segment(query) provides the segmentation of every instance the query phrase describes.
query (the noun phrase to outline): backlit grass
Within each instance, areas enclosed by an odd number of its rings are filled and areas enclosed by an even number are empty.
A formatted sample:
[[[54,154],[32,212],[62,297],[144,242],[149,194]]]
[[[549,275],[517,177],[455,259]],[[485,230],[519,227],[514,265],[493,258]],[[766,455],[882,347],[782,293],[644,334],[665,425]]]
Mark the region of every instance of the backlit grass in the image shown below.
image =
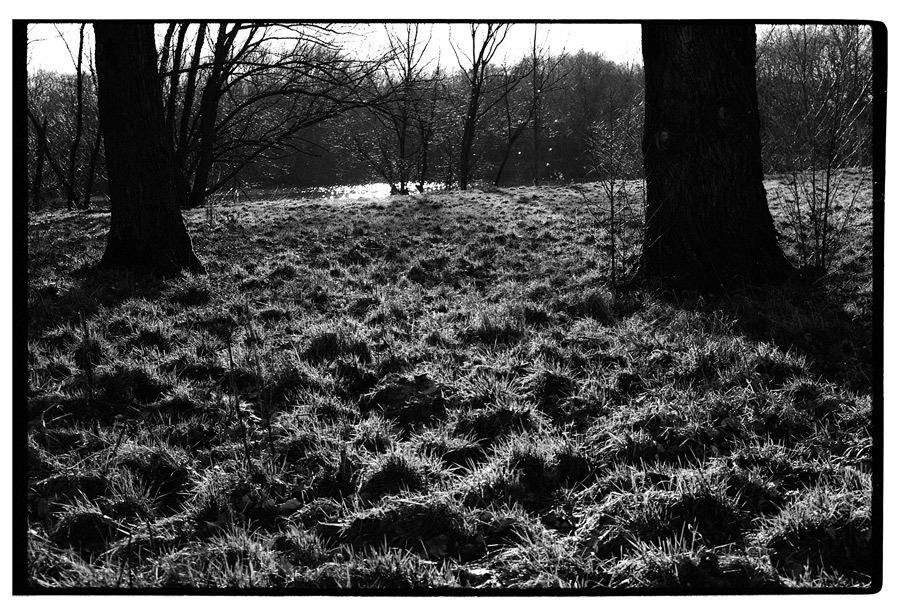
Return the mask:
[[[636,287],[610,287],[605,232],[586,208],[601,199],[598,186],[515,188],[356,200],[257,201],[217,207],[211,225],[205,212],[187,212],[186,222],[207,272],[165,280],[92,270],[104,247],[108,213],[47,212],[29,219],[27,406],[14,409],[25,414],[28,463],[28,579],[34,588],[267,588],[329,592],[343,589],[514,588],[745,590],[867,586],[876,568],[872,558],[872,273],[871,198],[859,198],[833,271],[820,279],[720,296],[667,296]],[[636,209],[619,230],[625,267],[636,264],[641,223]]]

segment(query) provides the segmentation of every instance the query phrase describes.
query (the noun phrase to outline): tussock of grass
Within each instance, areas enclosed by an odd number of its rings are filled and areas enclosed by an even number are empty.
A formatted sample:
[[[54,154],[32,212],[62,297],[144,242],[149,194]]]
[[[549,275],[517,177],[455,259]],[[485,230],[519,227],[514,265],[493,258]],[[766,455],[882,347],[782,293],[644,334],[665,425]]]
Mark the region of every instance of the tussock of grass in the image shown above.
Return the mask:
[[[34,587],[350,589],[515,588],[743,590],[865,587],[877,568],[872,560],[872,362],[871,231],[862,212],[830,275],[820,281],[718,296],[667,297],[646,290],[611,286],[605,240],[579,195],[565,187],[548,187],[402,197],[379,201],[291,201],[220,204],[212,226],[200,212],[186,212],[186,221],[208,274],[158,279],[77,268],[101,252],[106,215],[36,214],[29,228],[28,366],[27,437],[28,575]],[[626,214],[617,243],[633,259],[642,224]]]
[[[844,575],[858,582],[868,580],[876,566],[871,556],[872,525],[870,485],[862,484],[863,489],[848,491],[821,486],[813,489],[767,522],[759,536],[769,553],[772,564],[778,571],[791,577],[798,577],[819,570],[823,570]]]
[[[375,458],[365,470],[360,478],[359,495],[365,500],[377,500],[386,495],[404,492],[424,492],[441,472],[431,460],[401,451],[392,451]]]

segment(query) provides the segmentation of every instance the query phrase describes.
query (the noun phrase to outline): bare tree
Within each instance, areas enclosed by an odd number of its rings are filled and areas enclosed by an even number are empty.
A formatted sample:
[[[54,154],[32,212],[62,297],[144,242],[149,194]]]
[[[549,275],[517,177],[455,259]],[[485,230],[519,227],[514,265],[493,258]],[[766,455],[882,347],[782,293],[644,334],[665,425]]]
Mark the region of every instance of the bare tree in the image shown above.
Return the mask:
[[[467,189],[471,178],[473,149],[479,122],[490,110],[503,101],[505,97],[526,75],[505,75],[491,70],[493,60],[508,35],[510,24],[485,23],[474,23],[469,25],[471,48],[468,54],[454,44],[452,48],[468,86],[468,98],[462,120],[462,133],[459,149],[459,185],[462,190]]]
[[[75,177],[78,152],[83,130],[84,100],[84,77],[82,69],[84,50],[84,36],[86,24],[82,23],[79,27],[78,49],[75,62],[76,69],[75,82],[76,105],[75,114],[75,132],[70,149],[68,161],[67,192],[67,206],[72,209],[79,205],[79,199],[75,187]]]
[[[533,161],[533,175],[536,183],[539,172],[536,161],[538,157],[537,152],[541,145],[541,136],[543,131],[544,99],[550,92],[556,88],[566,74],[559,69],[564,55],[564,51],[554,59],[550,55],[546,46],[538,44],[538,27],[535,23],[530,53],[517,68],[523,79],[529,79],[530,85],[527,96],[519,100],[518,105],[513,104],[513,94],[519,89],[511,91],[504,97],[503,111],[506,147],[495,177],[494,184],[498,185],[515,144],[528,128],[532,127]],[[504,76],[507,81],[519,81],[516,77],[508,74],[504,65]]]
[[[185,206],[199,207],[210,194],[238,181],[242,171],[260,160],[275,161],[287,152],[300,150],[298,134],[306,128],[336,116],[349,109],[373,104],[376,95],[365,87],[365,83],[380,66],[380,60],[361,61],[345,57],[332,39],[338,30],[329,24],[267,23],[238,23],[218,23],[214,29],[208,24],[178,24],[179,29],[191,28],[183,38],[180,29],[166,37],[172,49],[165,54],[166,124],[175,141],[177,172],[182,191],[190,195]],[[191,32],[194,38],[193,54],[185,58]]]
[[[376,93],[376,103],[368,105],[365,116],[374,119],[374,123],[358,123],[352,137],[355,155],[363,160],[389,184],[392,194],[408,194],[411,180],[418,167],[420,190],[423,183],[427,160],[427,148],[433,132],[432,122],[435,109],[433,101],[429,104],[430,77],[426,55],[431,36],[420,33],[420,24],[410,23],[400,28],[385,26],[388,42],[388,49],[379,72],[372,76],[370,90]]]
[[[29,75],[27,112],[33,137],[29,140],[34,152],[35,165],[31,183],[33,206],[40,207],[43,200],[43,189],[47,178],[43,165],[49,164],[52,175],[65,197],[66,205],[69,209],[88,207],[96,172],[96,162],[99,155],[99,136],[96,114],[96,80],[86,78],[84,63],[87,52],[85,24],[80,24],[78,31],[78,43],[74,51],[61,30],[57,27],[58,36],[69,52],[75,72],[73,76],[37,71]],[[85,152],[81,142],[94,131],[94,141],[89,154]],[[89,72],[93,75],[93,67],[88,59]]]
[[[94,138],[94,142],[91,151],[86,177],[84,184],[83,201],[82,209],[89,209],[94,189],[94,185],[98,175],[98,166],[102,144],[102,132],[99,120],[95,123],[96,127]],[[89,57],[88,62],[93,92],[97,92],[97,79],[96,72],[93,61]]]
[[[764,156],[769,162],[769,171],[785,174],[787,197],[778,201],[785,212],[801,264],[825,273],[830,266],[853,210],[852,206],[836,211],[836,197],[847,189],[846,168],[871,164],[872,104],[871,32],[869,27],[855,24],[779,26],[769,28],[759,52],[759,78],[760,100],[766,112]]]
[[[617,265],[620,260],[617,242],[620,227],[619,214],[630,208],[629,196],[626,181],[639,172],[641,167],[640,138],[642,103],[641,98],[635,98],[617,110],[616,117],[595,123],[590,141],[590,154],[595,172],[606,200],[606,219],[592,211],[597,222],[606,229],[611,287],[615,290],[617,283]]]
[[[419,192],[423,192],[429,172],[429,152],[436,137],[442,130],[442,119],[447,115],[441,111],[447,108],[446,98],[442,97],[442,71],[439,57],[438,62],[428,81],[419,111],[415,119],[415,123],[421,145],[417,171],[417,182],[416,187]]]

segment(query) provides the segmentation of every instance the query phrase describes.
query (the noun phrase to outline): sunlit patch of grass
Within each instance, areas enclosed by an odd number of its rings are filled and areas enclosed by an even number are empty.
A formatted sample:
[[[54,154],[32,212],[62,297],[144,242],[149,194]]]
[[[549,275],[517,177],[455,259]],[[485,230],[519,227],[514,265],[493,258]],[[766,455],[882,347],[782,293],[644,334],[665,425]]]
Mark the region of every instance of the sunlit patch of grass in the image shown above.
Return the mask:
[[[115,461],[116,465],[127,469],[140,478],[161,505],[169,507],[175,506],[184,496],[184,491],[188,484],[190,475],[189,470],[190,466],[186,452],[182,449],[164,445],[144,445],[128,441],[119,447]]]
[[[537,589],[541,588],[554,590],[569,589],[596,589],[608,586],[609,577],[600,560],[591,554],[586,554],[575,548],[574,538],[566,537],[560,539],[548,532],[541,532],[534,535],[524,534],[518,543],[500,551],[496,559],[504,564],[497,572],[498,581],[503,587]]]
[[[619,589],[638,588],[663,588],[694,592],[731,590],[746,591],[764,591],[785,587],[767,563],[751,556],[723,554],[715,550],[697,546],[687,537],[678,537],[656,545],[642,545],[637,554],[618,561],[609,569],[610,587]]]
[[[313,588],[329,590],[382,590],[405,591],[452,587],[456,585],[447,567],[440,567],[416,554],[399,549],[370,547],[362,550],[349,549],[347,558],[341,557],[340,561],[323,564],[317,568],[296,571],[292,576],[287,586],[291,588]]]

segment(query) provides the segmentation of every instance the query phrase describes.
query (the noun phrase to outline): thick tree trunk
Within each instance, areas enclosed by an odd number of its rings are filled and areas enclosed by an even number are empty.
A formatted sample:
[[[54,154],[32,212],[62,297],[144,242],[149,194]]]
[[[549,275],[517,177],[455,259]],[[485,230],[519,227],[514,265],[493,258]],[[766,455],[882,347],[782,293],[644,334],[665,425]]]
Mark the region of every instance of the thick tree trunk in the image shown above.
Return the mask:
[[[193,250],[178,205],[171,141],[166,134],[162,110],[162,96],[157,71],[157,62],[152,23],[95,22],[96,56],[99,113],[105,146],[111,206],[110,228],[105,252],[100,263],[101,267],[170,274],[183,269],[203,269]]]
[[[642,276],[675,288],[690,289],[717,288],[743,284],[780,283],[792,270],[779,246],[762,182],[760,127],[755,78],[755,30],[753,25],[713,25],[648,23],[641,26],[646,85],[645,119],[642,149],[648,189],[642,266]]]

